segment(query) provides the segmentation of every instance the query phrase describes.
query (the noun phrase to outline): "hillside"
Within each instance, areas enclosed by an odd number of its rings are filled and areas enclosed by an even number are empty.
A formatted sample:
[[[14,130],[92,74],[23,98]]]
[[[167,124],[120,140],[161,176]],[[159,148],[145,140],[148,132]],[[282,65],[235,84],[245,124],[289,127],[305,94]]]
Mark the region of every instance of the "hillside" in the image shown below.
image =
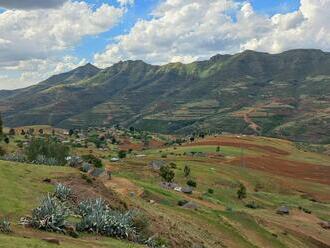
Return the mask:
[[[140,61],[130,61],[120,62],[108,68],[101,70],[89,64],[66,73],[55,76],[34,86],[14,91],[1,91],[0,96],[0,108],[7,126],[42,124],[64,127],[109,126],[119,124],[127,127],[132,126],[146,130],[168,133],[189,133],[197,131],[207,131],[254,134],[289,138],[295,140],[319,143],[329,143],[328,135],[330,128],[330,54],[317,50],[292,50],[278,54],[271,54],[248,51],[233,55],[217,55],[206,61],[200,61],[189,64],[174,63],[161,66],[150,65]]]
[[[329,230],[322,228],[320,223],[330,219],[330,201],[329,156],[300,150],[291,142],[278,139],[248,136],[210,136],[181,144],[167,145],[159,139],[166,137],[155,135],[146,148],[141,140],[128,138],[139,133],[124,133],[129,131],[112,130],[119,144],[107,143],[104,150],[97,149],[90,141],[87,148],[71,146],[71,154],[78,155],[92,153],[102,159],[105,170],[113,172],[111,179],[106,176],[93,177],[77,168],[66,166],[48,166],[0,160],[0,219],[7,216],[12,224],[12,233],[6,234],[0,233],[0,247],[59,247],[43,241],[46,237],[60,241],[60,247],[147,247],[136,243],[101,236],[94,233],[79,232],[79,237],[75,238],[54,232],[48,232],[18,225],[21,217],[31,215],[31,210],[37,207],[41,199],[48,193],[53,193],[56,183],[61,183],[71,188],[75,199],[91,199],[101,197],[108,201],[113,208],[123,207],[143,213],[143,220],[154,237],[158,237],[167,245],[164,247],[197,248],[241,248],[249,247],[308,248],[329,247],[330,238]],[[175,174],[174,184],[183,188],[189,178],[197,183],[192,193],[188,194],[164,186],[157,170],[150,166],[155,160],[170,165]],[[133,148],[127,157],[115,162],[109,161],[119,150]],[[237,192],[240,184],[245,184],[247,192],[245,199],[237,199]],[[280,215],[275,212],[283,205],[289,208],[289,214]],[[25,136],[17,134],[11,137],[12,141],[26,140]],[[2,144],[5,149],[19,151],[17,146]],[[189,166],[191,172],[188,178],[184,175],[184,166]],[[101,135],[103,131],[92,131],[87,138],[96,135]],[[63,130],[58,130],[55,135],[59,138],[63,136]],[[188,205],[178,205],[186,201]]]

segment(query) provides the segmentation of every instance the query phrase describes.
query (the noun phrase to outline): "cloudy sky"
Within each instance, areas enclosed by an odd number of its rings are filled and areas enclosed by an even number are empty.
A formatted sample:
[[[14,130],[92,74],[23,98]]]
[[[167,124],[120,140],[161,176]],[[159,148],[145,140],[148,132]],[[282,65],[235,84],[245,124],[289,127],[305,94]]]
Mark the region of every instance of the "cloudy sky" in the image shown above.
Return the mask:
[[[196,60],[206,59],[218,53],[234,53],[249,49],[274,53],[295,48],[317,48],[330,52],[330,0],[249,0],[245,1],[231,0],[72,0],[0,0],[0,89],[11,89],[23,87],[39,82],[54,74],[60,73],[90,62],[102,68],[109,66],[121,60],[134,59],[141,59],[153,64],[161,64],[180,61],[186,63]]]

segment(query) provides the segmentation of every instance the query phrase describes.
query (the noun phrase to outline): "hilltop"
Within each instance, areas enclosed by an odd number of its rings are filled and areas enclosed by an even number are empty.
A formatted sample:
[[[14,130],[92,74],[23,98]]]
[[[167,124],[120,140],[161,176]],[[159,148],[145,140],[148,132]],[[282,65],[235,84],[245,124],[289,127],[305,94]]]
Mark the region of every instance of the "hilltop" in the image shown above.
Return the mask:
[[[249,51],[233,55],[217,55],[205,61],[197,61],[189,64],[173,63],[161,66],[150,65],[142,61],[123,61],[105,69],[100,69],[88,64],[66,73],[54,76],[34,86],[17,90],[0,92],[0,109],[8,126],[43,124],[66,128],[94,126],[110,126],[118,124],[128,127],[132,126],[139,129],[165,133],[187,134],[195,132],[220,132],[254,134],[318,143],[329,143],[328,133],[330,129],[329,113],[330,99],[330,54],[319,50],[292,50],[278,54],[271,54]]]

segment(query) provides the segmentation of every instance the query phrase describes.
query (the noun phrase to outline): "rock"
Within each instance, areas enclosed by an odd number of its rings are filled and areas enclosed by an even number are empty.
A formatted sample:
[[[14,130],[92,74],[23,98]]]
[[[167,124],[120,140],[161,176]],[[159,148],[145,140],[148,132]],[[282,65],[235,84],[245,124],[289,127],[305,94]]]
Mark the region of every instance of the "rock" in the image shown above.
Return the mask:
[[[135,192],[131,192],[128,194],[132,197],[135,197],[136,195],[136,193]]]
[[[179,200],[177,204],[180,206],[183,206],[189,202],[186,200]]]
[[[198,209],[198,205],[192,202],[189,202],[185,204],[181,207],[188,209],[197,210]]]
[[[149,202],[150,204],[154,204],[156,202],[154,200],[150,200]]]
[[[51,183],[51,179],[49,178],[45,178],[43,181],[43,182],[50,183]]]
[[[81,168],[81,172],[82,171],[86,173],[90,172],[92,170],[93,166],[91,164],[87,163],[83,163]]]
[[[290,211],[289,212],[289,208],[285,206],[282,206],[278,208],[276,212],[277,214],[284,215],[288,215]]]
[[[101,177],[106,175],[106,172],[104,168],[95,168],[90,174],[92,175],[90,176],[97,177]]]
[[[42,240],[47,242],[50,243],[58,245],[60,245],[60,240],[55,238],[42,238]]]
[[[330,221],[323,221],[319,223],[322,228],[326,229],[330,229]]]
[[[193,192],[193,188],[189,186],[185,187],[184,187],[180,190],[184,193],[187,194],[192,194]]]
[[[168,189],[174,189],[179,187],[179,185],[175,183],[165,182],[161,182],[160,186],[163,188]]]

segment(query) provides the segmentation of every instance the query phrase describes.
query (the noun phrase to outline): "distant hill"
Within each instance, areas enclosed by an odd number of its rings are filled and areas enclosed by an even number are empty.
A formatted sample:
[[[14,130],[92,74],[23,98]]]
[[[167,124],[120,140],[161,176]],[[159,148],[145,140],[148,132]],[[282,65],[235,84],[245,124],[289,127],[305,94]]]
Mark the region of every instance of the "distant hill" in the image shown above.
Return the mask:
[[[271,54],[248,51],[233,55],[217,55],[206,61],[199,61],[189,64],[173,63],[162,66],[151,65],[140,61],[129,61],[121,62],[102,70],[88,64],[66,73],[54,76],[34,86],[12,91],[0,91],[0,108],[7,126],[43,124],[66,127],[107,126],[118,124],[154,131],[168,133],[190,133],[198,131],[212,131],[280,136],[295,140],[326,143],[330,143],[329,135],[330,131],[330,54],[319,50],[292,50],[278,54]]]

